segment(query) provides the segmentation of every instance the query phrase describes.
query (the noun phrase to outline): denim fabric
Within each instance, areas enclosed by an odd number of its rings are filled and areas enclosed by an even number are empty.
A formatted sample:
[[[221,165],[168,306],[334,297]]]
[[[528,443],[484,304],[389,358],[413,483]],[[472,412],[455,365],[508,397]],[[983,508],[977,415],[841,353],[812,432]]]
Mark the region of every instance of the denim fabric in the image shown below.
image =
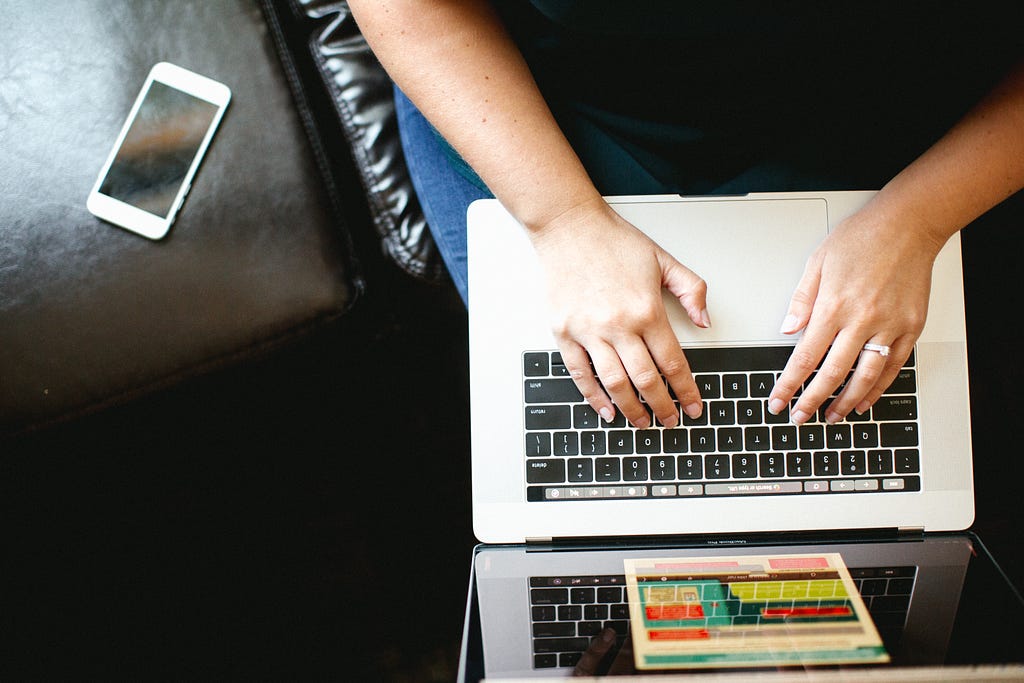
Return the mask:
[[[402,146],[412,181],[434,240],[464,304],[468,303],[467,238],[467,208],[472,201],[493,196],[470,168],[446,142],[400,90],[395,87],[395,101]]]

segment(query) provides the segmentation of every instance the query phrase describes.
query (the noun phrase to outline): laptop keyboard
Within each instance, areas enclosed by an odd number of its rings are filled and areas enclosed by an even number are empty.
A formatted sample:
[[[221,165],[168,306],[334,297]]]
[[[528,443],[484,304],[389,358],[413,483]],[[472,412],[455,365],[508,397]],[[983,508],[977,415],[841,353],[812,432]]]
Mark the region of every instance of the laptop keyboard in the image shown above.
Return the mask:
[[[624,575],[598,575],[594,576],[555,576],[530,578],[530,601],[534,668],[539,669],[575,666],[583,652],[589,647],[591,639],[605,628],[611,627],[618,633],[619,645],[629,632],[629,614]],[[849,568],[849,572],[869,612],[887,651],[894,652],[898,647],[905,625],[916,574],[915,566]],[[760,623],[759,609],[764,606],[750,600],[738,609],[739,614],[729,618],[734,622],[728,626],[755,626]],[[698,629],[705,625],[702,619],[692,619],[692,628]],[[716,624],[721,627],[722,616],[715,616]],[[820,598],[831,605],[836,599]]]
[[[916,375],[913,354],[881,398],[863,416],[852,412],[843,422],[829,426],[824,419],[826,403],[811,420],[799,427],[790,423],[788,409],[776,416],[767,412],[767,397],[790,356],[792,346],[686,349],[686,355],[704,400],[704,412],[696,421],[681,413],[682,421],[677,428],[634,429],[619,413],[611,424],[603,419],[583,399],[557,351],[530,351],[523,354],[527,499],[534,502],[623,498],[709,497],[744,495],[845,494],[919,491],[921,487]]]

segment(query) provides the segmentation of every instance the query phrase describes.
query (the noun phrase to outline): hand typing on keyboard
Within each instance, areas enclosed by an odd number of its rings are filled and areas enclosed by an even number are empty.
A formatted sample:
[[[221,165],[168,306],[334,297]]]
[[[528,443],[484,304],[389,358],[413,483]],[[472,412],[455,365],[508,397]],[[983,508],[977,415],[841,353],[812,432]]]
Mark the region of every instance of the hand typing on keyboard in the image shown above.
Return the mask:
[[[813,254],[796,289],[782,331],[791,334],[804,331],[769,398],[769,410],[777,415],[785,409],[801,386],[806,387],[790,411],[791,422],[805,424],[830,396],[836,396],[824,413],[827,423],[841,422],[852,410],[862,413],[872,406],[897,376],[924,327],[928,305],[932,265],[946,238],[890,220],[885,198],[881,193],[862,209],[838,226]],[[865,344],[878,345],[875,350],[865,349]],[[815,372],[812,381],[804,383]]]
[[[694,419],[702,412],[701,398],[692,373],[667,317],[661,293],[664,287],[676,297],[696,326],[709,327],[705,282],[618,215],[599,197],[563,214],[530,235],[544,268],[554,317],[553,329],[566,367],[586,401],[609,423],[614,418],[616,407],[634,427],[644,429],[652,425],[652,417],[668,429],[679,425],[679,411],[668,391],[673,391],[684,413]],[[640,398],[651,408],[647,412]]]

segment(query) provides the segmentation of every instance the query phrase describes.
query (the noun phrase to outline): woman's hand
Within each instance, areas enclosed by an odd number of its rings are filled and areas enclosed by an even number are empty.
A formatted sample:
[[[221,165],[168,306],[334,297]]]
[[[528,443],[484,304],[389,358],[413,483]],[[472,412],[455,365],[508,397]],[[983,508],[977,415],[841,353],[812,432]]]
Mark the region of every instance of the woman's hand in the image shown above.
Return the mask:
[[[784,410],[807,378],[822,364],[791,409],[790,420],[799,425],[813,418],[816,410],[842,385],[841,391],[826,409],[825,418],[830,424],[844,419],[851,410],[864,413],[894,380],[921,333],[926,319],[933,263],[943,243],[925,231],[897,223],[871,204],[841,223],[811,256],[794,294],[781,331],[788,334],[804,331],[769,398],[769,411],[776,415]],[[864,348],[866,343],[890,347],[888,355]]]
[[[651,414],[666,428],[676,427],[680,418],[669,389],[690,418],[701,415],[702,402],[691,371],[667,316],[661,290],[666,289],[678,300],[696,326],[709,327],[706,305],[706,283],[611,209],[601,198],[569,210],[530,234],[546,275],[548,296],[554,316],[553,331],[568,371],[588,403],[608,422],[615,416],[615,405],[637,429],[652,426]]]

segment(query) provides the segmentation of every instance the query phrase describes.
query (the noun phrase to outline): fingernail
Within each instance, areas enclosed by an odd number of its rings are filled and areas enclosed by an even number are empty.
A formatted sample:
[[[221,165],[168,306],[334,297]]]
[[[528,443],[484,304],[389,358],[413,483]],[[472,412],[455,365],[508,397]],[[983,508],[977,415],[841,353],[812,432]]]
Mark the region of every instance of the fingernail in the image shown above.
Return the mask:
[[[796,410],[791,413],[790,419],[793,424],[799,425],[804,423],[808,420],[809,416],[805,411],[801,410]]]
[[[649,428],[651,423],[649,418],[645,416],[634,423],[635,427],[638,429],[645,429]]]
[[[856,411],[858,415],[861,415],[868,411],[871,405],[870,403],[865,400],[860,403],[856,406],[854,410]]]
[[[798,323],[797,317],[793,315],[787,315],[784,320],[782,324],[780,329],[780,333],[787,334],[792,333],[795,329]]]
[[[830,424],[834,424],[839,422],[844,418],[836,412],[828,411],[825,416],[826,422]]]
[[[786,403],[780,399],[774,398],[769,401],[768,406],[768,410],[771,414],[776,415],[780,414],[786,407]]]
[[[602,631],[601,638],[604,643],[609,644],[615,641],[617,634],[614,630],[615,629],[607,628]]]
[[[702,404],[698,402],[694,402],[684,407],[683,409],[687,416],[693,419],[699,418],[702,408]]]
[[[607,422],[613,421],[615,415],[613,410],[609,407],[606,406],[601,408],[599,412],[602,418]]]
[[[702,309],[700,317],[701,317],[702,327],[707,328],[711,328],[711,323],[707,309]]]
[[[670,429],[676,427],[678,424],[678,416],[672,413],[666,420],[662,421],[663,427]]]

